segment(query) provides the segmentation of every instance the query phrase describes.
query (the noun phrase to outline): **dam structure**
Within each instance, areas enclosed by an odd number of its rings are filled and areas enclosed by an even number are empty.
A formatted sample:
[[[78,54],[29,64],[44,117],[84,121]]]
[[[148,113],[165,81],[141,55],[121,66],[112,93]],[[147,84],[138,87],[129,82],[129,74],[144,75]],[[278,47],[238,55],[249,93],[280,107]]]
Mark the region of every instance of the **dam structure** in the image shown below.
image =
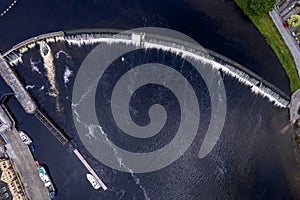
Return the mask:
[[[202,48],[198,45],[185,41],[183,41],[177,38],[172,38],[162,35],[150,33],[136,32],[129,31],[121,32],[121,30],[113,29],[81,29],[77,30],[73,30],[63,32],[61,31],[45,34],[28,39],[14,46],[10,50],[3,54],[3,57],[12,65],[22,61],[22,54],[31,48],[35,47],[38,44],[43,41],[48,43],[55,42],[65,42],[69,45],[83,46],[84,45],[94,45],[102,43],[113,44],[113,43],[120,44],[140,46],[146,49],[156,49],[170,52],[183,57],[189,57],[193,59],[208,63],[210,63],[212,67],[236,79],[250,88],[252,92],[266,98],[275,105],[284,108],[288,107],[290,101],[290,97],[278,88],[246,68],[232,60],[210,50]]]
[[[51,42],[64,41],[64,32],[60,31],[56,32],[48,33],[33,37],[29,39],[23,41],[15,45],[9,50],[2,55],[6,60],[8,60],[11,65],[14,65],[20,62],[22,62],[22,55],[20,54],[24,53],[30,49],[34,47],[38,44],[43,41],[49,43],[47,42]]]
[[[26,113],[30,114],[34,114],[46,127],[55,137],[57,139],[61,142],[61,144],[65,145],[69,140],[59,128],[54,124],[50,118],[45,115],[40,109],[39,111],[36,103],[23,85],[16,73],[9,65],[1,55],[0,56],[0,74],[6,83],[12,90],[14,95],[17,99],[21,106],[22,106]]]
[[[11,49],[2,55],[0,55],[0,74],[6,83],[12,90],[15,96],[22,107],[26,113],[30,114],[34,114],[41,122],[53,135],[63,146],[69,142],[69,138],[55,125],[50,118],[39,109],[36,103],[27,90],[24,86],[21,80],[18,75],[13,68],[18,62],[22,62],[22,53],[26,52],[28,49],[33,48],[36,44],[40,44],[42,42],[52,42],[59,41],[63,40],[64,34],[63,32],[55,32],[46,34],[34,37],[24,41],[16,45]]]

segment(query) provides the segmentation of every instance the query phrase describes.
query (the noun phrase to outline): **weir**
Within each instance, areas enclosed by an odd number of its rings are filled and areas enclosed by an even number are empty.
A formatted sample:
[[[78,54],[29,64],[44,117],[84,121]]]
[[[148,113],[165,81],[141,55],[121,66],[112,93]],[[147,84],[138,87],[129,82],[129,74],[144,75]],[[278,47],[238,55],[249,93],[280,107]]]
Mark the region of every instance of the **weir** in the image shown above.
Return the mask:
[[[189,57],[202,62],[210,63],[212,67],[223,72],[228,75],[235,78],[240,82],[250,87],[252,92],[266,98],[277,106],[286,108],[289,105],[290,97],[278,88],[246,68],[230,59],[210,50],[202,48],[195,44],[175,38],[171,38],[167,36],[149,33],[134,33],[129,31],[125,32],[121,32],[121,30],[115,29],[81,29],[77,30],[74,30],[62,32],[62,31],[45,34],[27,40],[16,45],[10,50],[3,55],[11,64],[22,62],[22,54],[42,41],[51,42],[65,41],[70,45],[75,45],[79,46],[86,45],[95,45],[99,43],[106,43],[110,44],[115,43],[139,46],[146,48],[153,48],[172,52],[183,57]]]
[[[34,114],[59,141],[64,145],[69,141],[67,137],[63,134],[63,132],[58,129],[54,123],[52,123],[50,119],[38,109],[36,103],[28,92],[25,88],[17,75],[6,62],[4,58],[0,55],[0,74],[8,86],[12,89],[14,93],[13,92],[14,95],[25,111],[26,113],[30,114]],[[1,96],[0,100],[2,100],[4,96]]]
[[[211,63],[212,67],[217,69],[232,77],[236,78],[240,82],[250,87],[251,91],[256,94],[258,94],[266,98],[277,106],[286,108],[289,105],[290,97],[278,88],[246,68],[228,58],[225,57],[213,51],[202,48],[197,45],[176,38],[172,38],[162,35],[143,33],[122,32],[121,35],[119,30],[110,30],[112,29],[104,30],[103,29],[97,30],[94,29],[90,30],[74,30],[65,32],[65,39],[68,44],[80,46],[85,45],[92,45],[100,43],[121,43],[131,45],[141,46],[145,48],[153,48],[172,52],[183,57],[189,57],[207,63]],[[138,41],[136,35],[140,35],[140,41]],[[91,31],[91,33],[87,33],[87,31]]]
[[[29,39],[23,41],[15,45],[9,50],[3,54],[3,57],[7,59],[11,65],[15,65],[22,61],[22,53],[24,53],[30,49],[35,47],[37,45],[42,41],[47,42],[55,42],[64,41],[64,32],[60,31],[56,32],[54,32],[48,33],[33,37]]]

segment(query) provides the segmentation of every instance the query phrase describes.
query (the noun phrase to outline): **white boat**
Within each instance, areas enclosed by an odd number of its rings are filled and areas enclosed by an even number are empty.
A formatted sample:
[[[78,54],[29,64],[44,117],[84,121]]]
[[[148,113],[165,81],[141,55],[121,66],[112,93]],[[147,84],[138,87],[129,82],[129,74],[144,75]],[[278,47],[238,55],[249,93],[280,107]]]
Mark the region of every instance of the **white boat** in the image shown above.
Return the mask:
[[[27,145],[29,145],[33,142],[32,141],[26,133],[22,131],[18,131],[19,135],[20,135],[21,139],[23,142],[24,143]]]
[[[96,189],[96,190],[100,188],[101,187],[99,183],[97,181],[94,176],[88,173],[87,174],[86,176],[89,182],[90,182],[94,189]]]

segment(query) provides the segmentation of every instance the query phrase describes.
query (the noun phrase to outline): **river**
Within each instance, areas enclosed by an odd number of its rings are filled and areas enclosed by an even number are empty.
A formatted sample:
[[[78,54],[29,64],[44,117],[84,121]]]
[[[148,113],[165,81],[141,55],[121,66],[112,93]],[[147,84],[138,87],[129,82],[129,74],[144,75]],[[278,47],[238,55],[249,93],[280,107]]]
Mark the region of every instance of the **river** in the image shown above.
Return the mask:
[[[71,104],[72,87],[76,73],[83,60],[92,47],[69,47],[62,43],[50,44],[54,55],[60,50],[67,52],[72,58],[62,56],[55,60],[57,80],[63,112],[55,112],[55,101],[47,93],[49,86],[47,79],[31,69],[30,59],[36,62],[40,72],[44,73],[41,59],[36,48],[24,55],[24,63],[15,67],[27,85],[36,85],[31,91],[41,107],[73,138],[78,147],[88,159],[98,174],[109,187],[108,191],[94,191],[85,178],[86,170],[72,153],[68,147],[62,147],[34,116],[26,115],[14,97],[10,99],[9,106],[18,121],[18,127],[26,131],[33,138],[36,149],[34,157],[47,166],[57,189],[56,199],[137,199],[223,199],[267,199],[286,199],[297,198],[298,174],[290,131],[282,137],[279,132],[288,122],[288,111],[277,107],[260,96],[253,94],[249,88],[229,76],[224,76],[224,83],[227,93],[227,112],[224,129],[213,151],[202,160],[194,156],[198,149],[197,144],[204,138],[200,131],[206,128],[210,110],[204,109],[210,106],[205,96],[200,105],[204,112],[203,122],[193,144],[185,154],[171,165],[160,170],[148,173],[132,174],[114,170],[96,161],[82,145],[73,124]],[[0,27],[5,27],[5,31],[0,31],[0,49],[4,52],[17,43],[32,36],[47,32],[80,28],[103,27],[110,27],[126,29],[145,26],[155,26],[173,29],[188,35],[204,46],[232,59],[245,66],[289,94],[288,79],[274,54],[255,28],[232,1],[178,1],[87,1],[55,0],[50,3],[20,0],[7,14],[0,19]],[[124,142],[124,147],[138,152],[140,147],[132,147],[132,140],[121,140],[116,136],[111,138],[116,144]],[[63,75],[67,65],[72,72],[69,83],[65,87]],[[113,130],[110,117],[102,119],[106,124],[105,130]],[[160,147],[171,139],[167,137],[154,144]],[[1,93],[9,91],[1,79],[0,85]],[[167,94],[159,100],[163,103],[170,98],[170,94],[162,89]],[[159,61],[167,63],[177,58],[163,59]],[[204,91],[197,91],[198,95],[206,94],[204,85]],[[171,109],[175,117],[179,111]],[[153,147],[145,147],[147,152]],[[137,93],[137,97],[146,98]],[[113,75],[119,71],[111,71]],[[138,105],[139,100],[134,100]],[[139,123],[145,123],[144,119]]]

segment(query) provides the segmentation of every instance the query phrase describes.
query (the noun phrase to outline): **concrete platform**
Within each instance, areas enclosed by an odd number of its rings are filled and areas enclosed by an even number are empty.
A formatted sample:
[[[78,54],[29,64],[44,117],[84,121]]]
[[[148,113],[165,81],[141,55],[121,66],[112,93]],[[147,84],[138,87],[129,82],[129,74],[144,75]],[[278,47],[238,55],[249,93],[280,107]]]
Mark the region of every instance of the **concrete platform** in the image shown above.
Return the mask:
[[[0,105],[0,132],[4,132],[8,129],[11,129],[13,124],[12,123],[12,122],[6,114],[3,108]]]
[[[6,62],[2,56],[0,54],[0,74],[9,87],[12,89],[15,95],[15,96],[23,108],[27,113],[32,114],[36,112],[37,107],[35,103],[27,91],[22,84],[17,76],[14,72]]]
[[[47,189],[45,187],[37,172],[37,168],[34,160],[28,146],[24,144],[18,134],[17,130],[14,127],[13,130],[5,133],[7,138],[10,143],[6,145],[8,155],[13,161],[15,167],[20,176],[22,182],[24,186],[26,193],[30,200],[50,200]]]

